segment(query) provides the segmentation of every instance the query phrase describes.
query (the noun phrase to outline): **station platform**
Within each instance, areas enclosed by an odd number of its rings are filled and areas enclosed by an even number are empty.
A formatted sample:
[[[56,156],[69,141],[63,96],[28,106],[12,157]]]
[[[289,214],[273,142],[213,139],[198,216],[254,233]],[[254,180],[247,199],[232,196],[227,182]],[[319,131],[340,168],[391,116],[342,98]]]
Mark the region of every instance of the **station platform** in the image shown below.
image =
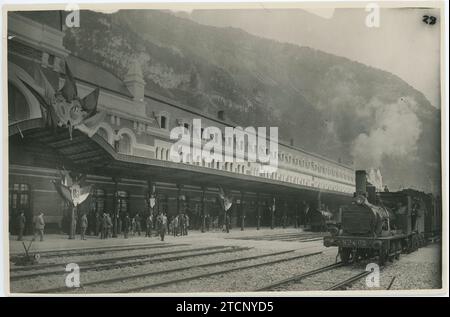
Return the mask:
[[[322,248],[322,242],[319,237],[324,233],[316,233],[300,228],[261,228],[259,231],[254,228],[247,228],[242,231],[237,228],[232,230],[228,233],[220,231],[208,231],[203,233],[197,230],[189,231],[187,236],[180,236],[166,235],[163,243],[172,244],[189,244],[199,246],[230,245],[255,247],[265,249],[279,249],[284,250],[302,247],[309,247],[313,246]],[[68,235],[56,234],[48,234],[44,236],[44,241],[37,240],[32,242],[29,252],[43,252],[59,250],[109,247],[118,246],[124,246],[157,243],[161,243],[160,237],[155,235],[153,230],[153,237],[145,237],[145,232],[140,235],[130,236],[126,239],[121,234],[116,238],[101,239],[96,236],[86,236],[86,240],[81,240],[78,234],[75,239],[68,239]],[[34,236],[24,236],[23,241],[17,241],[17,236],[11,235],[9,243],[9,252],[11,256],[25,253],[23,243],[28,248]],[[311,236],[315,237],[316,241],[297,241]],[[289,237],[288,241],[281,238]]]

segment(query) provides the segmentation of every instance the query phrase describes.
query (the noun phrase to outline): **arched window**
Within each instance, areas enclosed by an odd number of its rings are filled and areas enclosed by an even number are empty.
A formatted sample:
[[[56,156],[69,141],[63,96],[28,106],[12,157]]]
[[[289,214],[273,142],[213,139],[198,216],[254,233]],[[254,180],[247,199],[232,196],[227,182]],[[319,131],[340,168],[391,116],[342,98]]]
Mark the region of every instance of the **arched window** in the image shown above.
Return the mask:
[[[100,127],[97,131],[97,134],[102,137],[102,138],[108,142],[108,133],[104,128]]]
[[[160,119],[160,125],[161,129],[167,129],[167,117],[165,116],[161,116]]]
[[[122,133],[121,138],[118,142],[118,152],[126,154],[131,154],[131,139],[127,134],[123,134]]]

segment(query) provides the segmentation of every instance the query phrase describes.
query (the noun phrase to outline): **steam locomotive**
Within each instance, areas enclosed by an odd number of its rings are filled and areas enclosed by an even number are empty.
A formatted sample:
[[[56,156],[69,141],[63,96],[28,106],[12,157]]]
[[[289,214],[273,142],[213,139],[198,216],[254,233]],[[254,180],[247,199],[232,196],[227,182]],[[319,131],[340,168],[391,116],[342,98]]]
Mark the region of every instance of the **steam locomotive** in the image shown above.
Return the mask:
[[[340,226],[330,230],[331,236],[324,237],[324,247],[337,246],[339,255],[342,262],[347,263],[377,256],[380,265],[384,265],[386,261],[392,261],[399,258],[402,252],[411,253],[425,244],[430,237],[438,235],[440,231],[440,208],[439,199],[425,193],[410,189],[394,192],[376,192],[376,187],[367,182],[366,171],[356,171],[356,190],[351,204],[341,208],[341,221]]]

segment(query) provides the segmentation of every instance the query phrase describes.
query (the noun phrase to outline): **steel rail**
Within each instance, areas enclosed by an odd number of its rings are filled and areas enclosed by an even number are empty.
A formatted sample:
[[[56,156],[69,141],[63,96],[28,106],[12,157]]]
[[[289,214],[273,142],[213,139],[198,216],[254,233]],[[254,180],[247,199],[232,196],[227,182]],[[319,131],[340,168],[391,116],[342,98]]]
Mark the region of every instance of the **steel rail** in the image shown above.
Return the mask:
[[[114,293],[125,293],[138,292],[146,290],[157,287],[184,282],[196,279],[208,277],[219,274],[223,274],[241,270],[243,270],[273,264],[284,262],[316,255],[323,253],[321,252],[316,252],[312,253],[299,255],[291,257],[280,259],[249,265],[239,267],[230,269],[226,269],[204,274],[199,274],[188,277],[176,279],[150,284],[144,286],[117,291]]]
[[[363,271],[343,281],[339,282],[328,288],[325,290],[338,290],[350,285],[364,277],[372,273],[371,271]]]
[[[269,290],[275,287],[292,282],[296,281],[324,272],[338,268],[344,266],[345,264],[341,262],[340,262],[333,264],[323,267],[309,271],[281,280],[274,282],[262,287],[255,290],[253,291],[262,291]]]
[[[78,265],[84,264],[85,265],[91,264],[106,263],[114,261],[126,260],[135,258],[136,259],[149,256],[158,255],[175,254],[184,252],[195,251],[200,251],[213,249],[228,248],[228,246],[211,246],[213,247],[208,247],[189,249],[176,250],[170,251],[151,254],[141,254],[124,256],[103,258],[94,260],[86,260],[77,262]],[[34,265],[21,267],[17,267],[11,268],[10,272],[19,272],[44,269],[55,267],[59,267],[65,263],[57,263],[53,262],[51,263],[45,263]]]
[[[170,273],[204,267],[220,265],[252,260],[266,257],[270,257],[284,254],[293,252],[296,250],[286,250],[288,251],[283,251],[259,255],[221,261],[212,262],[197,264],[192,265],[188,267],[182,267],[163,270],[149,272],[138,274],[124,276],[108,279],[101,280],[82,283],[81,287],[85,287],[87,286],[108,284],[117,282],[121,282],[127,280],[157,275]],[[72,291],[74,288],[61,287],[56,288],[45,289],[33,291],[32,293],[48,293],[63,292]]]
[[[126,246],[114,246],[110,247],[108,246],[103,248],[99,247],[82,249],[63,250],[59,251],[58,250],[52,251],[45,251],[43,252],[35,251],[29,255],[32,256],[39,253],[40,258],[48,258],[66,256],[86,255],[97,254],[102,254],[108,252],[116,252],[133,250],[148,249],[154,249],[168,247],[166,248],[181,246],[187,246],[190,244],[166,244],[158,243],[156,244],[149,244]],[[14,254],[14,256],[21,256],[18,254]]]
[[[161,254],[156,254],[149,258],[143,259],[141,260],[124,262],[104,264],[102,265],[97,265],[93,264],[88,266],[80,266],[80,270],[86,271],[93,270],[101,270],[119,267],[134,266],[149,263],[159,262],[164,261],[173,261],[196,256],[213,255],[211,254],[236,252],[251,249],[248,247],[243,247],[241,248],[237,248],[221,249],[213,251],[203,252],[197,253],[193,253],[168,257],[156,258]],[[10,276],[11,281],[27,278],[31,278],[51,275],[60,274],[65,272],[65,268],[63,264],[60,264],[61,266],[59,270],[46,271],[40,272],[35,272],[26,274],[14,275]],[[189,252],[188,250],[184,252]]]
[[[317,233],[295,233],[291,234],[283,234],[263,235],[252,236],[232,237],[228,237],[225,239],[235,239],[246,240],[263,239],[280,238],[299,237],[305,237],[319,236],[323,236],[324,234],[321,235]]]

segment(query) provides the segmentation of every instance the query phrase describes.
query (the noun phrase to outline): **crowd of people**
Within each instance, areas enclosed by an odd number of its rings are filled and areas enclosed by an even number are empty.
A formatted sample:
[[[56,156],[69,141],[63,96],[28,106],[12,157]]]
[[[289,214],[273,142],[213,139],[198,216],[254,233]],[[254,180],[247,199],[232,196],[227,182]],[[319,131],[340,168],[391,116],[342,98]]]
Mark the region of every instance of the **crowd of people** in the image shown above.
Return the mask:
[[[164,236],[169,230],[167,215],[162,212],[156,216],[150,214],[143,218],[139,212],[132,217],[127,213],[117,221],[117,229],[116,235],[122,234],[125,239],[129,238],[131,236],[141,236],[145,231],[145,237],[152,237],[155,231],[155,235],[159,235],[162,241],[164,241]],[[99,221],[97,221],[97,229],[96,231],[101,239],[107,239],[113,237],[114,224],[111,215],[108,213],[104,213],[100,217]]]
[[[214,231],[221,230],[228,233],[231,228],[231,214],[225,211],[225,216],[205,214],[200,218],[194,212],[192,223],[187,211],[182,208],[181,213],[168,217],[166,212],[161,212],[157,214],[149,212],[138,212],[132,216],[128,213],[117,215],[108,212],[89,214],[82,212],[79,216],[74,215],[71,222],[67,216],[64,224],[64,217],[60,228],[71,227],[71,232],[70,239],[77,238],[71,234],[78,232],[80,239],[85,240],[87,235],[99,237],[101,239],[106,239],[123,236],[126,239],[130,237],[140,236],[145,234],[145,237],[159,236],[163,242],[166,234],[176,237],[188,235],[188,230],[201,228],[202,232],[211,230]],[[33,217],[34,241],[38,238],[43,242],[45,225],[44,214],[41,212]],[[18,240],[22,240],[25,231],[28,231],[27,220],[23,212],[19,212],[16,224]],[[274,227],[275,218],[272,208],[268,208],[271,217],[271,228]],[[296,228],[301,220],[297,217],[294,222]],[[283,224],[288,221],[284,218],[280,218]],[[310,216],[307,212],[308,208],[306,208],[306,216]]]
[[[96,216],[94,227],[96,229],[89,233],[102,239],[112,238],[115,231],[115,236],[123,235],[124,239],[130,236],[141,236],[145,231],[145,237],[159,236],[163,242],[167,232],[175,236],[188,234],[189,218],[186,214],[181,214],[173,217],[169,224],[166,213],[162,212],[156,216],[148,215],[144,220],[139,212],[131,218],[128,213],[116,221],[117,230],[114,230],[114,222],[110,213],[105,212]],[[43,212],[39,212],[33,219],[33,223],[34,235],[33,240],[37,240],[44,241],[44,236],[45,222]],[[85,240],[88,233],[88,228],[93,228],[92,224],[90,226],[87,214],[83,213],[79,218],[79,226],[77,226],[77,216],[71,226],[79,227],[80,239]],[[22,241],[25,233],[27,220],[25,216],[24,212],[20,212],[17,218],[17,240]]]

